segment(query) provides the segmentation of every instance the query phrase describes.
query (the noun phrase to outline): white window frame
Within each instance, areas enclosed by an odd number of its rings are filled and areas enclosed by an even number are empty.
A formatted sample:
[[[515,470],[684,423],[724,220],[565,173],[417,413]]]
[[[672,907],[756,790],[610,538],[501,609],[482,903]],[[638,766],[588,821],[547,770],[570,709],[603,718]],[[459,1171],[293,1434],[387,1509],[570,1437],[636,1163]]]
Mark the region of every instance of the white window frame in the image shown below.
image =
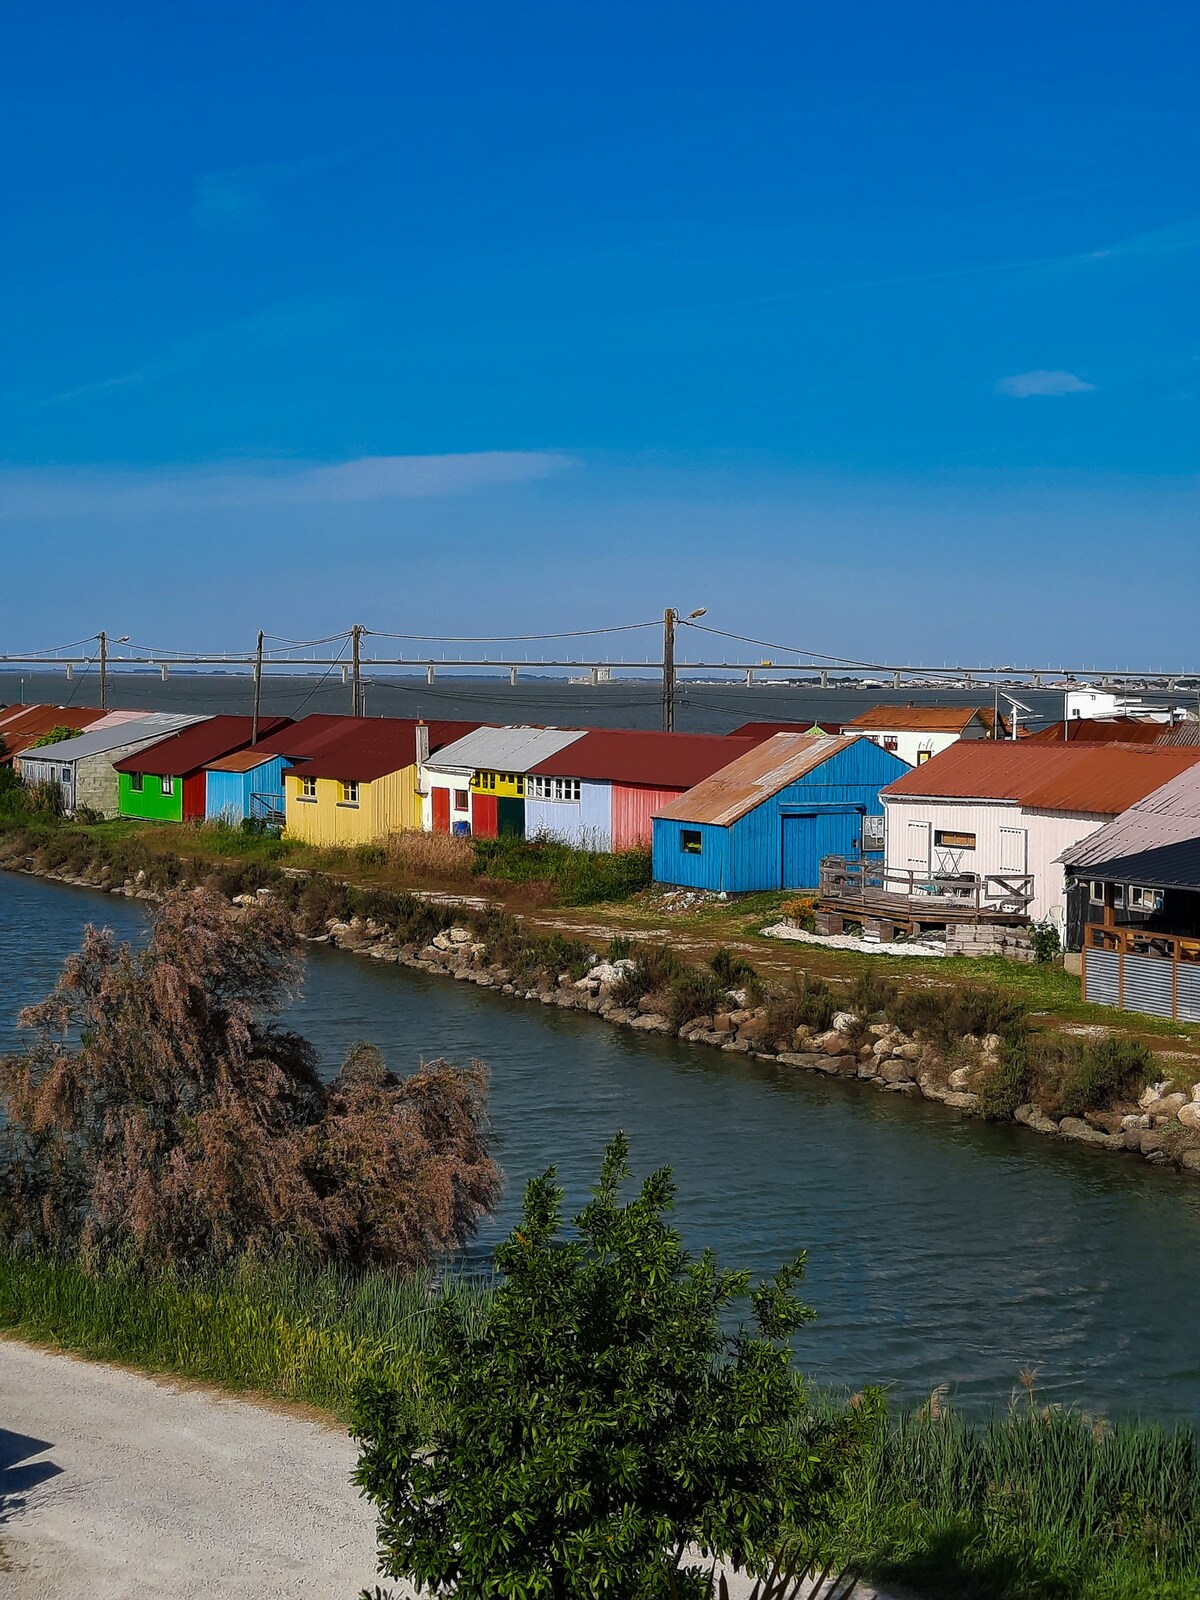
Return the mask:
[[[1094,905],[1104,906],[1105,901],[1105,880],[1089,880],[1089,902]]]
[[[1149,886],[1130,884],[1127,890],[1127,908],[1148,911],[1158,911],[1162,909],[1163,899],[1163,891]]]
[[[173,797],[174,793],[174,784],[175,780],[173,775],[162,775],[160,782],[160,792],[165,797]]]
[[[339,790],[339,805],[351,807],[358,807],[360,803],[360,788],[358,780],[340,781]]]
[[[317,779],[313,776],[300,776],[298,780],[299,784],[299,799],[310,802],[317,800]]]

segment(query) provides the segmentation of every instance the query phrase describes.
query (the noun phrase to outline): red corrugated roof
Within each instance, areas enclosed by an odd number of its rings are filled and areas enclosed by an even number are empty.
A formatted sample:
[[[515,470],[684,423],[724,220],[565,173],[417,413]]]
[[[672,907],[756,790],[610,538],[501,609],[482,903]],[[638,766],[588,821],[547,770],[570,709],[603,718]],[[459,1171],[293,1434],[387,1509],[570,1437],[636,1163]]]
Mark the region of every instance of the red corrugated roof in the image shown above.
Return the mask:
[[[1027,741],[977,741],[960,741],[892,783],[883,792],[888,796],[1011,801],[1034,809],[1057,810],[1094,815],[1117,815],[1200,759],[1200,747],[1181,749],[1121,745],[1049,744]]]
[[[249,744],[253,726],[252,717],[222,714],[208,718],[114,763],[114,770],[163,776],[185,776],[201,769],[234,750],[243,748]],[[270,734],[285,724],[286,718],[260,719],[260,731]]]
[[[898,731],[913,732],[949,732],[960,733],[977,717],[990,732],[994,724],[994,711],[992,707],[970,707],[899,705],[879,705],[841,724],[844,730]]]
[[[310,756],[297,760],[293,770],[305,776],[351,781],[368,782],[392,772],[400,771],[416,762],[416,719],[374,718],[345,718],[349,725],[315,748]],[[431,753],[471,732],[481,725],[476,722],[432,721],[427,723]]]
[[[1157,744],[1166,730],[1166,724],[1129,718],[1099,719],[1075,718],[1065,722],[1056,722],[1036,732],[1025,736],[1027,741],[1036,743],[1141,744]]]
[[[0,736],[3,740],[3,750],[0,754],[0,763],[6,763],[27,750],[35,740],[60,725],[83,731],[105,716],[105,712],[95,708],[78,708],[38,704],[26,706],[9,706],[0,711]]]
[[[737,739],[722,735],[665,733],[640,730],[605,730],[590,730],[558,752],[529,769],[530,775],[564,776],[595,781],[607,781],[665,789],[689,789],[762,741],[757,739]]]
[[[733,738],[752,737],[759,740],[770,737],[777,733],[789,733],[808,734],[816,732],[830,734],[840,733],[844,725],[840,722],[818,719],[798,722],[771,722],[749,721],[730,731],[727,737]]]

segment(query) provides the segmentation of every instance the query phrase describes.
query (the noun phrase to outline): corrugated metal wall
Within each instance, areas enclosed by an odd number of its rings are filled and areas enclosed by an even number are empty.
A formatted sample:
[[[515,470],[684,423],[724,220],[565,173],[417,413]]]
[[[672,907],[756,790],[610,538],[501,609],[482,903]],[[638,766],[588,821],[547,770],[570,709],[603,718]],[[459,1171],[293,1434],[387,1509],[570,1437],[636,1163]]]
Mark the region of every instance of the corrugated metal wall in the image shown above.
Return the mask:
[[[360,785],[358,806],[339,804],[340,784],[334,779],[317,778],[317,797],[314,802],[299,798],[299,778],[290,772],[285,779],[286,832],[290,836],[321,846],[376,842],[394,832],[420,827],[420,802],[416,792],[416,764]]]
[[[612,847],[615,851],[646,847],[651,844],[653,831],[652,816],[654,811],[668,804],[684,792],[678,788],[661,789],[625,784],[613,784],[612,789]]]

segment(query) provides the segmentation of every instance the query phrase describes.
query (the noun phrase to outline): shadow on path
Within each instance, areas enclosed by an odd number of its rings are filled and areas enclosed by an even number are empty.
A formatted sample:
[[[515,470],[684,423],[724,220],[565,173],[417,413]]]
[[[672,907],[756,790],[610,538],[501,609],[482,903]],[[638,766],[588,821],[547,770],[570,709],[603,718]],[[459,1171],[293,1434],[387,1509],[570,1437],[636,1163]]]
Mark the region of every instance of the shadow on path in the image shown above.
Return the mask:
[[[0,1428],[0,1526],[23,1506],[25,1493],[59,1474],[64,1470],[53,1461],[32,1459],[53,1448],[50,1442]]]

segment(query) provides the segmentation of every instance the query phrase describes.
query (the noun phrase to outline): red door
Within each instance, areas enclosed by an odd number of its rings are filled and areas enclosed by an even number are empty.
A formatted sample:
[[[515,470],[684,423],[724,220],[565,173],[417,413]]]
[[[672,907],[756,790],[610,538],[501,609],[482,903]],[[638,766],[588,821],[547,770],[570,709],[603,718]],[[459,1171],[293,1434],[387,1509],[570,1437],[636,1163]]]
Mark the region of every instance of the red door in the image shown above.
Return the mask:
[[[206,772],[202,769],[183,778],[183,794],[182,815],[184,820],[201,820],[205,817],[206,807]]]
[[[498,805],[496,796],[477,793],[473,793],[471,798],[472,814],[472,832],[476,837],[487,838],[494,838],[498,836]]]
[[[450,830],[450,792],[448,788],[434,787],[431,790],[432,818],[432,828],[434,832],[449,834]]]

